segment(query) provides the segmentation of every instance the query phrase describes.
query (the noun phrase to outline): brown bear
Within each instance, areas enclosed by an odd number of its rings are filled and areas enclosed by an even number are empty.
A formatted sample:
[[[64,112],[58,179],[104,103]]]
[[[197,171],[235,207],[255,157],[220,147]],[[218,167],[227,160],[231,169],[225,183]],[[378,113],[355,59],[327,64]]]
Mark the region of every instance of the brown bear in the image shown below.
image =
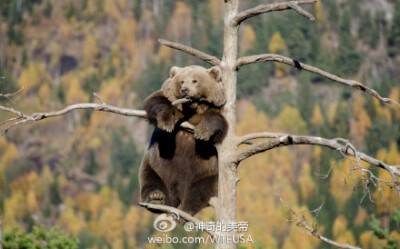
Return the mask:
[[[148,121],[156,127],[152,135],[150,144],[142,160],[140,168],[140,181],[141,201],[156,204],[163,204],[178,208],[193,215],[208,205],[210,198],[217,195],[218,179],[218,155],[215,145],[222,142],[227,132],[228,124],[222,113],[222,108],[226,102],[226,98],[221,78],[221,71],[217,66],[209,69],[198,66],[189,66],[184,68],[174,67],[170,68],[170,77],[164,82],[162,89],[152,94],[145,100],[144,109],[147,113]],[[180,126],[185,120],[194,126],[194,132],[186,130]],[[175,101],[184,98],[190,102],[173,105]]]

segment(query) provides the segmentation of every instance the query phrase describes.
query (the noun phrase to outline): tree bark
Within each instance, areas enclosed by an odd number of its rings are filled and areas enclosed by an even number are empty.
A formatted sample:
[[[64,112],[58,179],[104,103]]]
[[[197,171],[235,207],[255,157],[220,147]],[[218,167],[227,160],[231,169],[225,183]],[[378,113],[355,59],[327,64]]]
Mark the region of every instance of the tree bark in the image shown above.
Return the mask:
[[[236,72],[238,28],[232,22],[238,12],[238,0],[225,0],[224,35],[224,50],[221,65],[222,75],[225,86],[227,97],[227,102],[225,106],[225,116],[229,124],[229,128],[227,136],[223,143],[218,147],[219,163],[218,201],[216,207],[216,217],[218,221],[223,223],[232,222],[236,222],[236,165],[232,162],[231,157],[236,150],[235,140],[236,138],[235,132],[236,128],[236,90],[237,74]],[[227,238],[231,238],[237,234],[233,230],[232,232],[221,233],[227,236],[220,239],[220,243],[216,245],[216,249],[235,249],[237,245]]]

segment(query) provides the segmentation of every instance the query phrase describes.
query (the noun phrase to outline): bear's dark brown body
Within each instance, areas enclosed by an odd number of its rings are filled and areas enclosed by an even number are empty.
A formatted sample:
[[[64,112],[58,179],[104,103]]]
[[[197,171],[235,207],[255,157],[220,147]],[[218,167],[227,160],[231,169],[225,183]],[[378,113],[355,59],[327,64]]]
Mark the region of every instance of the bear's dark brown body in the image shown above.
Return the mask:
[[[150,145],[143,158],[140,170],[141,199],[146,202],[163,204],[179,208],[193,215],[208,205],[210,198],[217,195],[218,179],[218,155],[215,145],[222,142],[226,134],[228,125],[221,112],[225,99],[222,84],[218,82],[221,73],[218,68],[207,69],[195,66],[194,67],[176,68],[171,68],[171,76],[164,84],[162,90],[156,92],[149,96],[144,105],[150,123],[156,126],[151,139]],[[173,106],[171,102],[183,97],[192,99],[190,103]],[[181,128],[181,123],[186,121],[195,126],[194,133]],[[214,98],[208,98],[211,94]]]

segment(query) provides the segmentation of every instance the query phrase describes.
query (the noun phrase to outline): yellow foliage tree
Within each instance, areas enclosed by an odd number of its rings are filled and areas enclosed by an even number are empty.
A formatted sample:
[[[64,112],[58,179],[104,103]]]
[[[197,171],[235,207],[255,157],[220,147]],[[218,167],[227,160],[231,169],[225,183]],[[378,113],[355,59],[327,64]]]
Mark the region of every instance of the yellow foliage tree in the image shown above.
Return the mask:
[[[285,42],[281,36],[280,32],[276,31],[278,32],[273,33],[270,39],[269,46],[269,51],[272,53],[282,54],[286,54],[287,52],[287,46]],[[286,75],[288,71],[288,67],[280,63],[274,63],[275,67],[275,75],[278,77],[282,77]]]
[[[386,160],[388,164],[395,165],[399,164],[400,162],[400,154],[397,147],[397,143],[395,142],[391,142],[389,150],[386,156]]]
[[[102,201],[102,203],[105,207],[106,206],[110,205],[112,196],[112,190],[107,186],[103,186],[100,191],[99,194]]]
[[[68,180],[64,175],[60,174],[57,178],[57,183],[58,191],[62,194],[66,189],[68,185]]]
[[[336,115],[337,107],[337,103],[335,103],[329,106],[327,118],[330,126],[333,126]]]
[[[306,124],[304,120],[303,120],[299,111],[297,108],[289,106],[290,105],[285,105],[282,110],[278,117],[278,119],[279,125],[283,131],[288,132],[296,133],[298,134],[302,134],[306,132]]]
[[[50,202],[50,187],[52,183],[53,185],[54,179],[53,174],[52,174],[48,165],[43,166],[43,170],[40,176],[40,184],[43,189],[43,193],[46,204],[49,200]]]
[[[314,160],[315,164],[315,174],[318,175],[320,174],[321,158],[322,151],[321,147],[317,146],[316,145],[313,149],[312,158]]]
[[[28,192],[26,197],[27,201],[27,207],[29,212],[32,213],[37,213],[38,211],[38,206],[36,194],[31,188]]]
[[[135,20],[131,15],[129,18],[124,19],[120,22],[118,35],[117,42],[118,46],[122,48],[132,56],[134,56],[135,44],[135,33],[137,30],[137,24]]]
[[[10,164],[10,163],[19,158],[19,153],[17,148],[15,144],[11,142],[10,141],[7,145],[7,148],[6,148],[4,153],[1,158],[0,165],[0,166],[4,171]]]
[[[76,103],[83,102],[87,102],[89,98],[88,97],[85,92],[81,89],[81,86],[79,81],[77,78],[73,78],[69,84],[68,85],[68,89],[66,95],[66,103],[69,105]]]
[[[209,0],[208,3],[208,9],[211,16],[211,18],[214,23],[219,21],[223,19],[224,15],[224,3],[221,1]]]
[[[344,215],[340,215],[338,216],[337,216],[333,224],[332,231],[333,236],[336,240],[338,238],[347,232],[348,225],[348,221]]]
[[[238,184],[237,194],[238,198],[237,204],[238,214],[238,221],[248,221],[250,225],[248,233],[261,244],[262,248],[278,248],[278,241],[287,237],[287,232],[291,225],[286,222],[288,214],[287,210],[280,203],[276,196],[277,192],[287,205],[297,205],[297,189],[293,189],[293,185],[297,180],[294,175],[292,169],[295,159],[292,152],[287,148],[282,149],[261,154],[242,162],[238,174],[241,180]],[[265,130],[273,130],[274,126],[264,113],[258,112],[254,106],[247,101],[241,101],[238,108],[240,109],[239,120],[237,126],[237,133],[240,134]],[[260,189],[256,182],[262,182],[264,187]]]
[[[0,136],[0,155],[3,155],[4,154],[7,147],[7,141],[5,137],[6,136]]]
[[[381,105],[380,101],[374,98],[373,101],[376,114],[385,120],[388,124],[392,124],[392,116],[389,108],[383,108]]]
[[[115,1],[113,0],[105,0],[104,3],[104,11],[108,14],[106,15],[116,20],[119,20],[120,16],[120,14],[117,6]]]
[[[105,239],[108,243],[113,244],[120,240],[122,240],[123,232],[123,215],[121,210],[119,206],[117,205],[113,205],[110,207],[106,207],[103,212],[101,216],[99,221],[99,225],[102,229],[100,231],[101,236],[105,238]]]
[[[29,90],[36,90],[42,84],[50,84],[52,81],[51,77],[47,71],[46,69],[46,65],[43,63],[29,63],[29,64],[28,68],[22,71],[20,76],[18,82],[19,87],[24,87],[29,86]],[[20,94],[25,94],[29,92],[29,91],[24,91]]]
[[[58,220],[58,225],[64,229],[66,229],[69,233],[76,234],[86,227],[86,224],[85,219],[83,213],[75,213],[75,212],[72,207],[67,206],[63,212],[61,214]]]
[[[310,163],[304,163],[302,167],[302,171],[299,181],[300,192],[303,200],[307,200],[311,193],[314,191],[315,187],[315,183],[311,176],[311,166],[308,164]]]
[[[5,199],[4,206],[4,216],[2,222],[3,225],[4,223],[4,228],[10,230],[16,227],[20,226],[20,225],[17,221],[24,217],[27,213],[26,205],[25,200],[22,193],[18,192],[19,193],[13,193],[10,198]]]
[[[39,98],[41,103],[44,107],[48,107],[50,99],[50,89],[48,85],[49,84],[43,84],[40,86],[39,93]]]
[[[384,183],[380,183],[380,187],[376,188],[376,190],[372,195],[376,205],[375,214],[379,215],[383,213],[389,213],[391,218],[393,212],[392,207],[400,207],[400,200],[396,191],[393,191],[392,187],[391,187]],[[395,165],[400,162],[400,154],[397,148],[396,142],[391,142],[389,151],[387,152],[383,149],[378,152],[378,156],[382,159],[389,164]],[[393,179],[389,172],[384,170],[380,170],[378,176],[380,178],[389,181],[393,181]]]
[[[242,53],[243,53],[249,50],[253,50],[254,48],[254,43],[256,39],[256,35],[251,25],[244,25],[241,38],[240,41],[240,49]]]
[[[101,87],[99,94],[104,99],[106,103],[113,105],[117,105],[115,106],[121,105],[123,100],[122,95],[120,82],[116,79],[113,79],[108,82],[104,82]]]
[[[97,42],[96,41],[93,35],[90,34],[86,36],[84,47],[84,66],[87,67],[94,65],[96,61],[98,54]]]
[[[191,44],[191,34],[193,22],[192,17],[192,11],[185,3],[181,1],[177,1],[175,4],[175,8],[173,13],[169,21],[167,29],[168,38],[171,40],[177,40],[185,44]]]
[[[356,185],[360,175],[354,172],[350,175],[350,164],[348,160],[337,163],[331,162],[332,168],[330,184],[330,188],[329,189],[330,193],[334,198],[337,204],[339,210],[342,210],[346,202],[352,194],[352,188]]]
[[[322,1],[317,1],[314,5],[314,15],[317,27],[320,28],[322,27],[323,23],[324,12],[323,10]]]
[[[141,218],[139,209],[135,206],[131,206],[125,216],[124,221],[124,231],[127,236],[129,246],[134,247],[136,247],[136,242],[135,237],[137,233]]]
[[[89,209],[91,213],[92,219],[96,218],[98,215],[102,207],[102,200],[100,196],[96,194],[92,194],[90,197],[89,205]]]
[[[367,112],[364,107],[365,103],[365,98],[360,94],[359,94],[354,102],[353,109],[353,114],[351,122],[350,131],[351,136],[353,142],[356,147],[360,147],[360,146],[364,140],[368,132],[372,125],[372,122]]]
[[[400,88],[396,86],[392,88],[390,93],[389,98],[397,102],[398,104],[400,101]],[[390,108],[392,108],[394,116],[395,119],[398,120],[400,119],[400,112],[396,111],[398,110],[394,105],[390,105]]]
[[[320,127],[323,123],[324,119],[322,114],[320,106],[317,103],[314,107],[313,114],[311,119],[311,123],[315,126]]]
[[[367,220],[369,215],[367,211],[363,208],[360,208],[358,212],[357,213],[356,217],[354,219],[354,224],[358,226],[362,226],[366,221]]]
[[[160,46],[158,53],[158,57],[160,61],[168,61],[171,57],[172,53],[172,49],[168,48],[170,47],[164,46]]]
[[[373,235],[371,231],[366,231],[361,234],[359,240],[362,248],[365,249],[379,249],[383,248],[378,244],[380,243],[379,239],[375,236]]]

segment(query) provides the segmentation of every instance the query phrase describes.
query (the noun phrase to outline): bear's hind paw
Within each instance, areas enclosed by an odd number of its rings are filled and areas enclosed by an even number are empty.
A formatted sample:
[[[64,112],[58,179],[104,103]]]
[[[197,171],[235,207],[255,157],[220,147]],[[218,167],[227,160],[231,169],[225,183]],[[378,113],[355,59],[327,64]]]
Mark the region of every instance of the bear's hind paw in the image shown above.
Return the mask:
[[[165,204],[166,198],[164,193],[158,190],[154,190],[156,191],[151,192],[148,197],[146,201],[147,203],[156,204]]]

